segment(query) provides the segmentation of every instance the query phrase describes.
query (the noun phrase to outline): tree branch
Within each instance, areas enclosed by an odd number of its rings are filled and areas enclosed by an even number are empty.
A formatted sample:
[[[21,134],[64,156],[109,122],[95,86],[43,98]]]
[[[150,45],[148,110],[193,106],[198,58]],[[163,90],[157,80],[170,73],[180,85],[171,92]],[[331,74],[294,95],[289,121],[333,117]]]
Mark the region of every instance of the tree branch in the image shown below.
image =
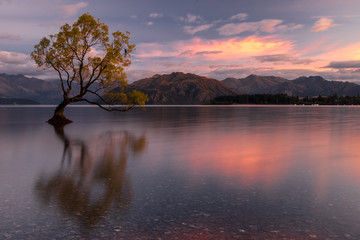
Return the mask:
[[[63,79],[60,71],[57,67],[55,67],[53,63],[49,61],[48,63],[52,66],[52,68],[56,70],[58,73],[60,79],[62,91],[63,91],[63,95],[65,98],[66,93],[65,88],[63,83]]]
[[[122,109],[116,108],[109,108],[105,107],[102,105],[96,102],[91,101],[87,99],[82,99],[78,101],[84,101],[91,104],[96,105],[101,108],[107,111],[118,111],[123,112],[128,111],[134,108],[134,105],[127,106]]]
[[[66,70],[64,66],[61,66],[62,71],[66,73],[67,74],[67,78],[66,81],[69,82],[70,76],[69,72]]]
[[[97,68],[103,65],[104,61],[107,56],[107,53],[102,60],[101,60],[99,64],[94,67],[96,68],[93,68],[92,73],[90,77],[87,85],[92,81],[95,74]],[[98,79],[102,71],[102,68],[100,68],[99,73],[95,79],[93,80],[96,81]]]

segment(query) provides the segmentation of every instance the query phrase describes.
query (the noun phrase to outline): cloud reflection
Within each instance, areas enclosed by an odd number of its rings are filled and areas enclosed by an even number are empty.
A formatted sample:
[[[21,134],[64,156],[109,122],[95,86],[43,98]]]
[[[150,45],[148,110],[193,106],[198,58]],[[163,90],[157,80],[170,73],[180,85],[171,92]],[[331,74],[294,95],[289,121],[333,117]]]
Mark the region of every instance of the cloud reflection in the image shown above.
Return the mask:
[[[267,134],[257,134],[255,133],[244,136],[240,136],[235,134],[229,134],[222,136],[218,136],[218,138],[203,142],[193,151],[189,151],[190,155],[188,157],[192,170],[196,174],[204,171],[208,172],[212,172],[225,177],[236,179],[241,185],[251,187],[255,184],[260,184],[266,186],[270,186],[281,180],[290,167],[289,161],[292,145],[284,143],[290,138],[286,133],[279,135],[277,139],[269,140]]]
[[[311,185],[314,195],[323,200],[332,190],[334,182],[341,181],[349,182],[349,186],[360,181],[359,174],[360,170],[359,163],[360,152],[356,146],[360,139],[358,134],[360,130],[356,123],[358,107],[291,107],[287,106],[251,107],[203,108],[196,110],[190,108],[178,108],[171,121],[162,121],[158,118],[155,124],[174,129],[176,138],[171,137],[162,141],[173,143],[171,157],[176,155],[176,165],[186,169],[187,174],[194,184],[201,184],[205,178],[219,179],[219,182],[230,182],[236,185],[250,189],[256,186],[260,186],[267,190],[278,188],[285,185],[288,180]],[[157,114],[161,116],[166,113],[160,110]],[[347,117],[351,113],[355,116]],[[158,166],[164,164],[160,162]]]

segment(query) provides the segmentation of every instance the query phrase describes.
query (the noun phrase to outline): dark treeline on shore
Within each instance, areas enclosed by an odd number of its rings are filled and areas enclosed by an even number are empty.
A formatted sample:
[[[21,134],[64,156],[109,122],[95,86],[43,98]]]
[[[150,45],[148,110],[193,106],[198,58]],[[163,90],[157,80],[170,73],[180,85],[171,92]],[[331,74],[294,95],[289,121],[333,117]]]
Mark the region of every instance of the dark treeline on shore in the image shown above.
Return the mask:
[[[296,96],[289,96],[285,94],[255,94],[251,95],[245,94],[244,95],[228,96],[220,96],[215,98],[209,103],[215,105],[246,104],[279,104],[288,105],[286,104],[311,105],[315,104],[324,105],[360,105],[360,96],[344,96],[338,97],[337,95],[329,96],[321,96],[300,98]]]

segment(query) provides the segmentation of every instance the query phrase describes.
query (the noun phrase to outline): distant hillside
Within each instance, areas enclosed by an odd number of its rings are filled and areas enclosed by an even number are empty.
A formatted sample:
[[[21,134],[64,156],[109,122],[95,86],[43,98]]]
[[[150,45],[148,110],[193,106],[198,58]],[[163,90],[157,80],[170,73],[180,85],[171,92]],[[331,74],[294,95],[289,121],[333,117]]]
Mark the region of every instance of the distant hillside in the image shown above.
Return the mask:
[[[212,99],[217,96],[226,95],[235,95],[239,93],[222,82],[217,80],[200,76],[194,74],[177,72],[177,73],[162,75],[155,75],[152,77],[139,80],[127,86],[127,91],[137,90],[148,94],[149,98],[148,104],[201,104],[209,102]]]
[[[339,96],[356,96],[360,94],[360,85],[353,83],[347,82],[333,81],[329,81],[319,76],[312,76],[310,77],[301,77],[294,80],[292,82],[297,88],[294,90],[292,95],[303,96],[331,96],[335,94]]]
[[[155,75],[152,77],[139,80],[131,84],[129,84],[126,91],[139,90],[149,95],[149,102],[146,104],[201,104],[206,103],[218,96],[245,94],[286,94],[292,96],[307,97],[320,96],[332,96],[335,94],[339,96],[356,96],[360,95],[360,85],[348,82],[333,81],[329,81],[319,76],[302,77],[292,80],[271,76],[263,76],[251,75],[245,78],[238,79],[234,78],[228,78],[222,81],[217,80],[193,74],[177,72],[163,75]],[[31,102],[43,104],[58,104],[61,100],[61,90],[58,81],[46,81],[34,78],[29,78],[23,75],[14,75],[0,74],[0,99],[7,104],[25,104],[25,102]],[[79,86],[75,84],[73,90],[79,89]],[[119,91],[115,89],[112,91]]]
[[[230,78],[223,80],[224,83],[243,94],[252,94],[261,93],[274,94],[276,90],[275,91],[276,86],[277,86],[282,83],[288,82],[289,81],[283,78],[271,76],[263,76],[251,75],[247,77],[242,79]]]
[[[261,76],[252,75],[241,79],[230,78],[223,80],[224,83],[238,91],[242,94],[279,94],[279,93],[302,97],[323,96],[331,96],[335,94],[339,96],[356,96],[360,94],[360,85],[348,82],[332,81],[326,80],[319,76],[301,77],[294,80],[289,80],[282,78],[270,76]]]
[[[0,97],[7,98],[26,99],[41,103],[58,103],[61,98],[61,91],[58,82],[54,82],[46,81],[34,78],[29,78],[22,75],[14,75],[0,74]]]

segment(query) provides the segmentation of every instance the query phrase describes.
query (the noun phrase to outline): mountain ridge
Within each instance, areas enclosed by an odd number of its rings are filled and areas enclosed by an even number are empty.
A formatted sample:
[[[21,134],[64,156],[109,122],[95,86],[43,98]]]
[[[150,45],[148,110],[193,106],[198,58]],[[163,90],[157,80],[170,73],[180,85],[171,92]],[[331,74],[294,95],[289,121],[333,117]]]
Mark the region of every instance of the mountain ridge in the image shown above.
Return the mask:
[[[262,93],[266,93],[273,94],[274,92],[270,91],[272,90],[270,89],[278,84],[288,81],[288,80],[283,78],[272,76],[260,76],[252,74],[243,79],[229,78],[223,80],[224,83],[242,93],[251,94]]]
[[[149,102],[146,104],[203,104],[218,96],[225,95],[252,94],[284,94],[301,97],[326,96],[338,95],[339,96],[356,96],[360,95],[360,85],[351,82],[329,81],[319,76],[304,76],[291,80],[274,76],[268,76],[250,75],[244,78],[228,78],[221,81],[214,79],[190,73],[175,72],[168,74],[157,74],[151,77],[138,80],[128,85],[125,91],[139,90],[149,95]],[[60,102],[61,98],[61,90],[58,81],[47,81],[35,78],[30,78],[23,75],[8,75],[0,72],[0,98],[7,99],[25,99],[44,104],[56,104]],[[118,91],[114,88],[113,91]]]
[[[354,83],[337,81],[329,81],[320,76],[299,77],[293,80],[271,76],[265,76],[249,75],[248,77],[236,79],[226,79],[222,81],[231,86],[242,94],[284,94],[301,97],[326,96],[330,96],[334,95],[343,96],[356,96],[360,94],[360,85]]]
[[[58,103],[61,98],[61,91],[60,87],[57,82],[47,81],[35,78],[29,78],[25,76],[20,74],[16,75],[8,75],[4,73],[0,73],[0,97],[5,98],[26,99],[41,103]]]
[[[138,90],[148,94],[149,98],[148,104],[203,104],[208,102],[215,97],[223,95],[235,95],[240,93],[220,81],[210,78],[189,73],[173,72],[174,73],[161,75],[157,74],[149,78],[141,79],[132,83],[127,86],[126,91]]]

